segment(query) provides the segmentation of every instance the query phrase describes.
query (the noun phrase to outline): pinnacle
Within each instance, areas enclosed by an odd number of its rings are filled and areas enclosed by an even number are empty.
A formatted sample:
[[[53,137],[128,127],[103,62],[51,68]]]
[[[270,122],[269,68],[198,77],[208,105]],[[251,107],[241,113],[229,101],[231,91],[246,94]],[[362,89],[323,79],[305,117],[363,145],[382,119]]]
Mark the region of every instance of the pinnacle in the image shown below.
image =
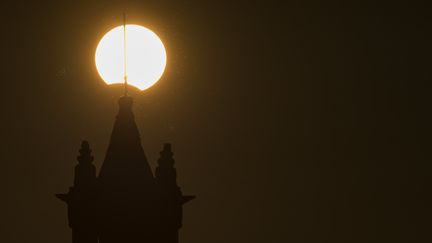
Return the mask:
[[[90,148],[88,141],[84,141],[86,140],[82,141],[80,151],[79,149],[80,154],[81,155],[77,156],[77,161],[78,159],[79,163],[91,163],[93,160],[94,159],[92,155],[91,154],[92,150]]]

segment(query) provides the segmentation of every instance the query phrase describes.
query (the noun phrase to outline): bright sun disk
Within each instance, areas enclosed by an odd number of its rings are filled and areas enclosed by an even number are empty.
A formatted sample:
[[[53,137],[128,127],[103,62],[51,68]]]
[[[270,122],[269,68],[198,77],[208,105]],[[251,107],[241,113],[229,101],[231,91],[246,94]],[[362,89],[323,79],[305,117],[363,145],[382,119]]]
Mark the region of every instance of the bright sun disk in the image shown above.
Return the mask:
[[[147,89],[157,82],[163,74],[166,64],[166,52],[163,44],[159,37],[152,31],[142,26],[136,25],[126,25],[126,68],[128,84],[143,90]],[[124,83],[124,26],[118,26],[105,34],[99,43],[96,50],[95,59],[97,69],[102,79],[108,84]]]

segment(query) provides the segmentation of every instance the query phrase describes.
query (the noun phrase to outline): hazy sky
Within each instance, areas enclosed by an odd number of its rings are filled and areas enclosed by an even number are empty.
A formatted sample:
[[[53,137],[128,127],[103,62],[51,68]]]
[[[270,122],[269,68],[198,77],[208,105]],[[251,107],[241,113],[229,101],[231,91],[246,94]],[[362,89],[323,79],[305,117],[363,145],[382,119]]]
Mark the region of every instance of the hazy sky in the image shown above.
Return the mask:
[[[181,243],[342,242],[427,242],[430,237],[431,197],[430,111],[431,97],[431,28],[430,9],[413,3],[379,5],[375,3],[352,6],[306,3],[230,1],[62,1],[56,2],[27,1],[2,6],[1,69],[3,88],[1,107],[0,199],[0,243],[33,243],[70,242],[70,230],[67,225],[66,206],[53,196],[66,191],[72,184],[73,172],[81,140],[88,139],[95,157],[95,164],[99,168],[104,157],[115,116],[120,89],[106,86],[95,71],[94,54],[97,43],[104,33],[122,22],[122,11],[127,10],[130,22],[146,26],[158,34],[167,48],[168,62],[165,74],[157,84],[145,92],[131,91],[135,101],[134,110],[144,149],[154,169],[163,142],[173,142],[179,185],[185,194],[195,194],[198,198],[184,206],[184,226],[181,232]]]

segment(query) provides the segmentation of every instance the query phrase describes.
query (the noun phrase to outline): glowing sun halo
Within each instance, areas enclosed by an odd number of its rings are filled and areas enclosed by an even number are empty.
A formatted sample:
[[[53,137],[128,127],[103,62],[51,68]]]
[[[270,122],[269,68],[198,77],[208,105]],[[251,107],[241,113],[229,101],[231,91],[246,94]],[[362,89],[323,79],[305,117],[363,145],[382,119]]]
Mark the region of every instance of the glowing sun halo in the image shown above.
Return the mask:
[[[128,84],[138,88],[144,90],[150,87],[159,80],[163,73],[166,65],[166,52],[163,44],[159,37],[152,31],[142,26],[136,25],[126,25],[126,68]],[[123,26],[118,26],[105,34],[99,43],[96,50],[95,59],[97,69],[102,79],[108,84],[124,83],[124,30]]]

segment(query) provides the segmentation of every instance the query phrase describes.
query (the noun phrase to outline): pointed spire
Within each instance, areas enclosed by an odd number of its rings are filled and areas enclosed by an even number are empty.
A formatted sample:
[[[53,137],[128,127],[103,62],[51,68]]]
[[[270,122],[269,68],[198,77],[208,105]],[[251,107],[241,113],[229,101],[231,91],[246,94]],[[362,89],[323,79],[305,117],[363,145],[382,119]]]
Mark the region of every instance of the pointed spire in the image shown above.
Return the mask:
[[[128,91],[127,74],[127,52],[126,29],[126,14],[124,11],[123,16],[123,21],[124,41],[123,39],[124,45],[124,96],[126,96],[128,95]]]
[[[140,136],[134,117],[132,110],[133,99],[129,96],[124,96],[119,99],[119,111],[115,121],[108,149],[106,153],[106,156],[100,171],[99,180],[102,187],[114,187],[120,190],[122,189],[133,189],[142,188],[147,186],[151,186],[153,179],[153,175],[141,144]]]

